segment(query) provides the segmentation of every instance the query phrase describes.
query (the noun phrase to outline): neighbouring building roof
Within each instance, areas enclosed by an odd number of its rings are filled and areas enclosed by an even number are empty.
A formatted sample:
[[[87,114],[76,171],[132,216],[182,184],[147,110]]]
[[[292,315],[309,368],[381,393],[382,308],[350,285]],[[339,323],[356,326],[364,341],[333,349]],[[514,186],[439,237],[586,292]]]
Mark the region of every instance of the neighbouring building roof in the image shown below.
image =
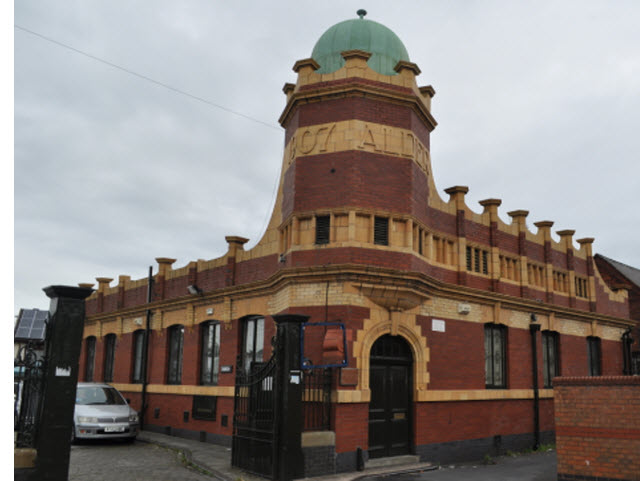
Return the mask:
[[[630,317],[638,322],[637,332],[636,337],[640,340],[640,269],[635,268],[623,263],[599,254],[595,254],[594,260],[605,282],[614,288],[618,286],[627,286],[629,294],[629,303]]]
[[[609,264],[613,267],[629,281],[635,285],[635,287],[640,288],[640,269],[635,268],[627,265],[623,263],[607,257],[600,254],[596,254],[595,258],[600,258]]]

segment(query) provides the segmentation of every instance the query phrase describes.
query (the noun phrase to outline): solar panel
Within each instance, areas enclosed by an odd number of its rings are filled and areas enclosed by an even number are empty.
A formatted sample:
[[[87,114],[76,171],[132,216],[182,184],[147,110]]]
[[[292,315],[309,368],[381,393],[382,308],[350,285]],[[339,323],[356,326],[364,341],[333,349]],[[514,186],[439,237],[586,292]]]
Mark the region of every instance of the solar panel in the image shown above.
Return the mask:
[[[45,340],[46,323],[50,312],[37,309],[21,309],[16,326],[14,337],[15,340]]]

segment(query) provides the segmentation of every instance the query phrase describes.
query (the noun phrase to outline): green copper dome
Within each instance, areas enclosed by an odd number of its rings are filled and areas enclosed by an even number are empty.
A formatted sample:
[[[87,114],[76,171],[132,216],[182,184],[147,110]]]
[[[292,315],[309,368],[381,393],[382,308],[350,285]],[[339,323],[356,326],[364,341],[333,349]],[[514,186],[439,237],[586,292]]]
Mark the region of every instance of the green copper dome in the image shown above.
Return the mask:
[[[365,11],[359,9],[358,14],[360,18],[341,22],[328,29],[317,42],[312,53],[312,58],[321,66],[315,73],[331,73],[341,68],[345,64],[345,60],[341,57],[341,52],[351,50],[362,50],[372,54],[367,63],[375,71],[384,75],[396,75],[394,68],[400,60],[409,61],[409,57],[406,48],[396,34],[388,28],[376,22],[364,19]]]

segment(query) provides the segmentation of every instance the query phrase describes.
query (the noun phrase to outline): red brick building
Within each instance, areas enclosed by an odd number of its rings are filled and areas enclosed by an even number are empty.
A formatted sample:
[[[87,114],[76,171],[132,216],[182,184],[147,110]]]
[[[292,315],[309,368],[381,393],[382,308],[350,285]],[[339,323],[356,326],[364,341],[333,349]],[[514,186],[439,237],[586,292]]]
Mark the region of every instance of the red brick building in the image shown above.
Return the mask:
[[[640,479],[640,377],[636,376],[558,378],[554,383],[554,396],[559,481],[581,479],[588,480],[605,479],[634,481]]]
[[[475,214],[465,203],[466,186],[449,187],[443,200],[435,187],[430,154],[430,138],[437,124],[430,110],[434,88],[416,84],[420,71],[397,36],[390,29],[361,17],[334,25],[319,39],[310,58],[295,62],[296,84],[285,84],[286,104],[279,120],[284,130],[285,151],[276,205],[265,235],[252,250],[244,250],[245,238],[228,236],[228,252],[221,258],[194,261],[176,269],[171,258],[159,258],[148,303],[148,280],[98,278],[97,290],[87,301],[81,378],[111,381],[139,408],[145,397],[145,428],[229,445],[233,431],[235,373],[270,357],[275,314],[294,313],[310,316],[309,322],[340,321],[345,326],[347,365],[334,370],[330,396],[330,419],[321,436],[305,432],[302,445],[327,448],[325,472],[356,470],[359,451],[367,458],[414,454],[431,461],[477,458],[495,450],[529,448],[536,439],[553,439],[553,376],[620,375],[623,370],[622,336],[631,324],[627,289],[611,289],[594,262],[591,238],[573,239],[574,230],[559,229],[560,243],[551,238],[552,221],[541,220],[528,226],[526,210],[508,212],[508,223],[498,216],[499,198],[482,200],[483,213]],[[305,340],[304,356],[316,364],[340,358],[342,346],[332,329],[317,328]],[[147,379],[143,375],[143,356],[147,318],[149,322],[149,366]],[[215,407],[215,415],[204,415],[199,403]],[[534,363],[539,384],[534,387]]]

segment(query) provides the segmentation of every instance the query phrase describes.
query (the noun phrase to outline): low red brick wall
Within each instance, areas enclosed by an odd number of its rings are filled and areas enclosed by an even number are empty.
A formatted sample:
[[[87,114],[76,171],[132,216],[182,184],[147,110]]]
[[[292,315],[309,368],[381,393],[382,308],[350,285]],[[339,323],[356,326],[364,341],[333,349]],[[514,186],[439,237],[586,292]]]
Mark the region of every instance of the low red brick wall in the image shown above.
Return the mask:
[[[554,379],[554,401],[558,466],[558,480],[593,479],[629,480],[640,481],[640,376],[617,376],[613,377],[570,377]]]

